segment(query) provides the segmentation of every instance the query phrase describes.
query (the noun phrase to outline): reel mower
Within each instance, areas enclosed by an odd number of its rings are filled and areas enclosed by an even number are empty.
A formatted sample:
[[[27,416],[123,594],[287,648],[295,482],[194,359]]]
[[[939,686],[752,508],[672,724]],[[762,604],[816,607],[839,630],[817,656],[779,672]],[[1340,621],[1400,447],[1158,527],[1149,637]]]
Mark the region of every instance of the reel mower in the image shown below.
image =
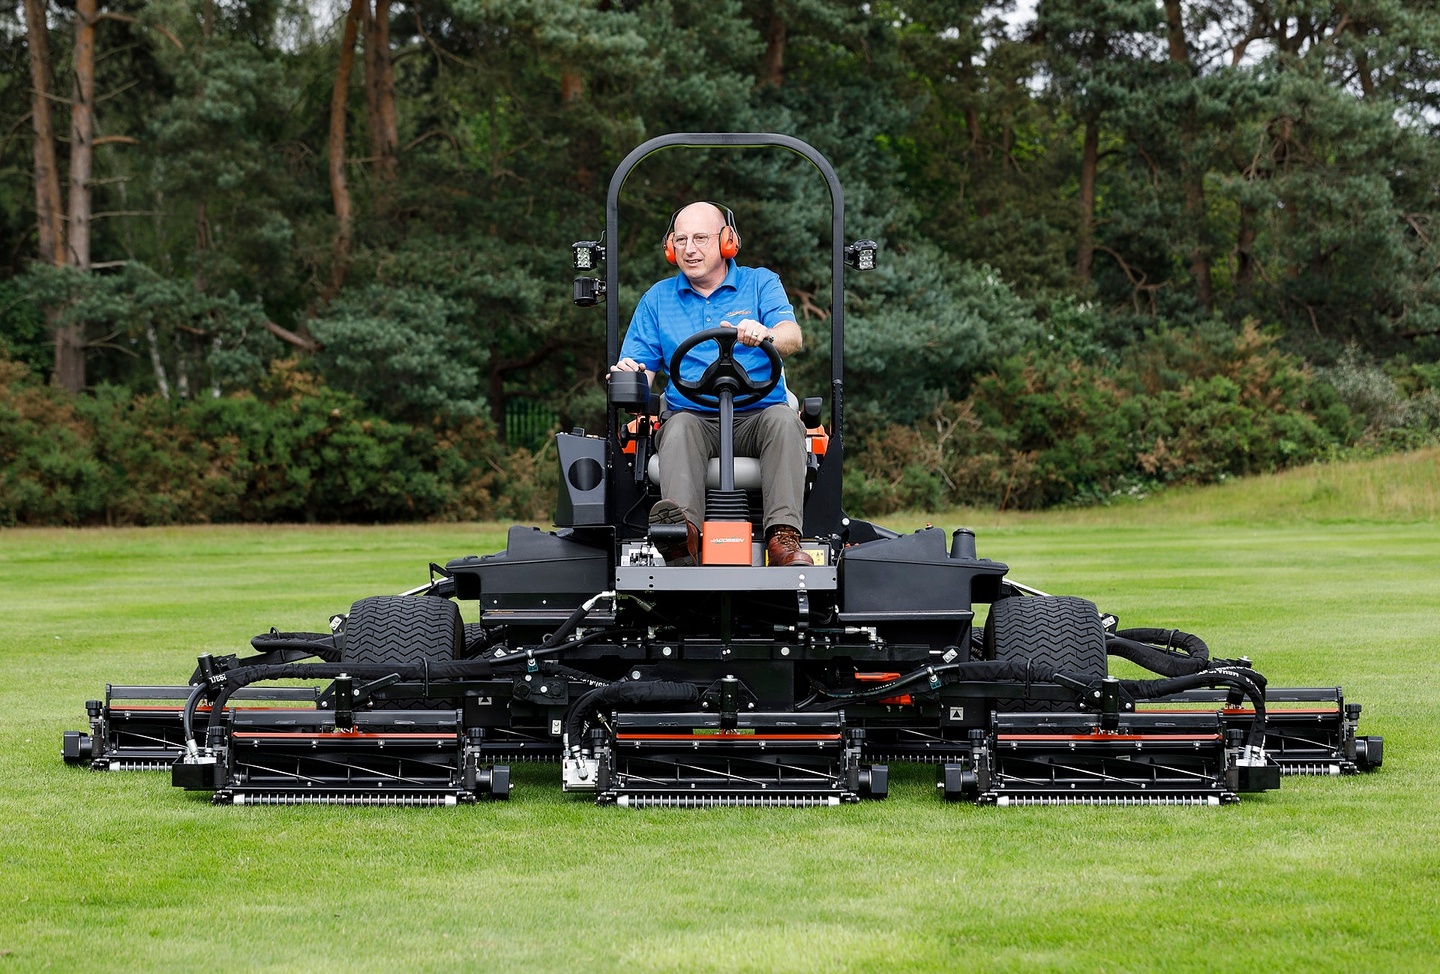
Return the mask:
[[[978,555],[974,533],[930,528],[902,534],[844,513],[844,276],[875,266],[874,242],[845,243],[842,188],[830,163],[811,146],[789,136],[759,133],[670,134],[644,142],[621,162],[608,185],[604,241],[620,241],[619,194],[632,170],[652,153],[681,146],[788,150],[813,165],[831,196],[830,387],[796,405],[809,432],[802,542],[814,565],[767,566],[753,511],[758,507],[756,460],[733,456],[732,416],[778,381],[780,361],[770,349],[770,375],[751,376],[734,358],[733,328],[698,333],[686,345],[718,341],[716,365],[685,391],[717,407],[722,431],[698,565],[670,566],[662,555],[677,526],[649,523],[649,508],[660,499],[654,471],[656,417],[642,372],[610,381],[604,429],[557,434],[560,483],[553,529],[512,526],[504,551],[453,557],[408,594],[362,597],[323,633],[267,633],[252,640],[254,656],[203,657],[187,682],[168,687],[113,685],[88,705],[90,729],[64,735],[64,758],[100,770],[170,768],[173,784],[225,803],[449,805],[509,797],[511,763],[554,762],[564,791],[617,806],[839,805],[886,798],[891,762],[933,764],[940,798],[984,804],[1223,804],[1278,787],[1284,774],[1353,774],[1381,766],[1383,741],[1358,735],[1359,708],[1335,688],[1273,689],[1247,658],[1214,659],[1202,639],[1170,629],[1125,629],[1086,599],[1042,593],[1010,578],[1008,565]],[[621,334],[617,261],[601,242],[574,243],[576,303],[605,303],[607,362],[617,361]],[[1109,672],[1112,655],[1152,672],[1154,679],[1120,679]]]

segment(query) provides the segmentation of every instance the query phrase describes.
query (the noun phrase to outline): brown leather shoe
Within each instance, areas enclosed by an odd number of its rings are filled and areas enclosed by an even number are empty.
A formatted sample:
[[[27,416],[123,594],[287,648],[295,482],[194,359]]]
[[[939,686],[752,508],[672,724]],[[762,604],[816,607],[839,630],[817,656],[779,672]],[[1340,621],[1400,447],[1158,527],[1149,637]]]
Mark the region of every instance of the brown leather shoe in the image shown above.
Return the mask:
[[[788,525],[776,525],[770,529],[766,549],[768,565],[772,567],[787,567],[800,565],[813,566],[814,562],[810,555],[801,548],[801,536],[797,529]]]
[[[674,500],[662,499],[652,506],[648,521],[652,525],[684,525],[686,534],[683,541],[676,537],[654,539],[655,546],[669,567],[687,567],[696,565],[701,537],[699,529],[686,517],[682,508]]]

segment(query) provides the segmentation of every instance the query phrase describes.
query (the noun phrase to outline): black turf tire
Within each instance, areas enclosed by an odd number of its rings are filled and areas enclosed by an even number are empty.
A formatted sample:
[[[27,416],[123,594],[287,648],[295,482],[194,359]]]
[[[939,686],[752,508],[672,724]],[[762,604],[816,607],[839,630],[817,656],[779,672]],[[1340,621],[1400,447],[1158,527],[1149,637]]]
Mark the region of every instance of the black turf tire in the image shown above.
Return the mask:
[[[1104,629],[1097,608],[1092,602],[1078,597],[1025,596],[1001,599],[991,605],[984,632],[985,656],[998,661],[1029,662],[1058,670],[1087,681],[1104,677],[1108,672]],[[1051,701],[996,700],[996,709],[1040,712],[1074,710],[1072,705]]]
[[[464,648],[462,658],[473,658],[485,645],[489,632],[482,623],[464,623]]]
[[[462,657],[464,648],[464,628],[458,605],[445,599],[410,596],[380,596],[362,599],[354,603],[346,623],[343,662],[366,663],[414,663],[453,660]]]

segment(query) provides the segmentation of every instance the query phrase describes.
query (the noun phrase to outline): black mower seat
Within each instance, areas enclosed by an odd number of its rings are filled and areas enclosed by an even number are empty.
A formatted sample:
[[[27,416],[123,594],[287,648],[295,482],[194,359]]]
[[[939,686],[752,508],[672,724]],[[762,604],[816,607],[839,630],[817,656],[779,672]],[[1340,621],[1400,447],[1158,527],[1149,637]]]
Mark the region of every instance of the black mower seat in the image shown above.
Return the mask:
[[[736,490],[758,491],[762,489],[761,466],[758,458],[737,455],[734,459],[734,486]],[[720,467],[718,458],[712,458],[707,466],[705,482],[708,489],[720,489]],[[661,483],[660,474],[660,459],[657,451],[651,455],[646,468],[646,475],[650,483],[657,486]],[[794,393],[787,390],[787,402],[799,413],[800,403]]]
[[[757,458],[737,456],[734,460],[734,487],[739,490],[760,490],[762,485],[760,463]],[[706,488],[718,489],[720,485],[720,462],[718,458],[712,458],[708,464],[706,472]],[[660,459],[658,454],[651,456],[647,466],[647,477],[652,484],[660,485]]]

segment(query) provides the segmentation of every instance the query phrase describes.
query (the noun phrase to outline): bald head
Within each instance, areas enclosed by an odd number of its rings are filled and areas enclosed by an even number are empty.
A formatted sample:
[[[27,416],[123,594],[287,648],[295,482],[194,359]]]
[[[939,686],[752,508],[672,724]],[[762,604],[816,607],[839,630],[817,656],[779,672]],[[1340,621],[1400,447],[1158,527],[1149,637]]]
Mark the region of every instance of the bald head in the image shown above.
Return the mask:
[[[725,211],[714,203],[706,201],[696,201],[682,208],[675,216],[667,247],[667,256],[673,252],[673,259],[696,290],[706,294],[723,282],[728,272],[729,260],[739,249],[739,237],[727,224]]]
[[[726,222],[724,211],[714,203],[706,201],[696,201],[682,208],[676,215],[674,223],[678,227],[683,218],[688,223],[694,220],[699,220],[704,226],[725,226]]]

